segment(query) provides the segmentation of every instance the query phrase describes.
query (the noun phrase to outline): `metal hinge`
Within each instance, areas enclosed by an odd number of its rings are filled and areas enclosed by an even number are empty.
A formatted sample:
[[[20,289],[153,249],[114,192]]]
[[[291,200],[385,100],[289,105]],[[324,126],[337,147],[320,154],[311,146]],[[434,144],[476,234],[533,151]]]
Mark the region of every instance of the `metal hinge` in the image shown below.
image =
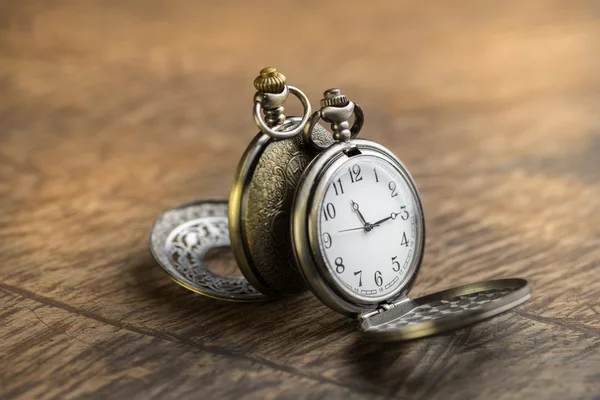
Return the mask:
[[[353,145],[349,147],[343,150],[343,151],[346,156],[350,158],[351,157],[362,154],[361,152],[356,145]]]
[[[375,310],[365,313],[359,315],[358,318],[361,321],[382,313],[410,300],[408,297],[403,297],[393,302],[389,302],[385,301],[379,304]]]

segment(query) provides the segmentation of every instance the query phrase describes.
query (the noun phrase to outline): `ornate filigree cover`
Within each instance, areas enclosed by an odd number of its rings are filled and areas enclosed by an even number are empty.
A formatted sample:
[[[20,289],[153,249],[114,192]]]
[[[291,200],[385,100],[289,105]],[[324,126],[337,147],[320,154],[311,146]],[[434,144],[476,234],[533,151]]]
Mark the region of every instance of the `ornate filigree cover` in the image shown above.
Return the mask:
[[[227,207],[227,202],[223,200],[206,200],[183,204],[168,210],[158,217],[151,231],[150,239],[151,249],[154,256],[163,268],[176,282],[189,289],[207,296],[226,300],[247,301],[254,301],[267,299],[264,295],[259,292],[244,278],[221,276],[207,269],[204,263],[205,256],[210,249],[218,247],[226,247],[230,244],[228,232]]]

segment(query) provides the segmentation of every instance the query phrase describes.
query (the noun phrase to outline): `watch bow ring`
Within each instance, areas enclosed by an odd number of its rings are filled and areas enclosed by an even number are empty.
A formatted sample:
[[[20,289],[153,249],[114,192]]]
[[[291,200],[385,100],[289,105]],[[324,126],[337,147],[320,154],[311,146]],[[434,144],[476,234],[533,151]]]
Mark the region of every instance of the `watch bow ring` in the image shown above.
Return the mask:
[[[267,67],[261,70],[260,75],[256,78],[254,83],[257,90],[254,100],[253,115],[256,124],[262,132],[276,139],[286,139],[291,138],[302,132],[311,114],[311,106],[309,101],[305,94],[294,86],[287,85],[285,76],[272,67]],[[299,99],[304,109],[304,113],[302,118],[296,126],[290,129],[283,130],[273,129],[273,126],[280,125],[285,122],[283,103],[288,99],[289,92]]]
[[[313,140],[313,130],[317,123],[321,118],[325,121],[330,123],[333,132],[334,140],[354,138],[359,134],[364,122],[364,114],[362,109],[359,105],[348,100],[346,96],[342,94],[339,89],[330,89],[324,93],[324,97],[321,101],[321,108],[313,113],[310,117],[303,131],[304,140],[319,151],[325,150],[329,144],[323,144]],[[355,119],[351,129],[348,121],[353,114]]]

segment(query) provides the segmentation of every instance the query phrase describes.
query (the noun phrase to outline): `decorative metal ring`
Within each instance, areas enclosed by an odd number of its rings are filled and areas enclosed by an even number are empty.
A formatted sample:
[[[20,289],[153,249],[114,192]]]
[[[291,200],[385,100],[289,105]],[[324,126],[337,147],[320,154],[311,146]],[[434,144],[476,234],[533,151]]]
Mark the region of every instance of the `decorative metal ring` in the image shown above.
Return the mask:
[[[321,152],[330,146],[324,146],[312,140],[312,132],[316,124],[321,118],[321,109],[313,113],[310,117],[307,124],[304,126],[303,133],[304,142],[308,143]],[[355,103],[354,106],[354,112],[355,120],[351,129],[351,138],[355,138],[361,130],[364,123],[364,114],[362,109],[359,104]]]
[[[285,139],[293,137],[300,133],[304,128],[310,117],[312,109],[309,101],[306,95],[300,90],[293,86],[288,86],[289,92],[297,97],[301,103],[304,109],[304,113],[302,119],[295,128],[287,131],[282,131],[282,129],[286,129],[281,125],[274,128],[268,126],[262,115],[262,103],[258,100],[255,101],[253,112],[254,120],[258,128],[264,133],[276,139]]]

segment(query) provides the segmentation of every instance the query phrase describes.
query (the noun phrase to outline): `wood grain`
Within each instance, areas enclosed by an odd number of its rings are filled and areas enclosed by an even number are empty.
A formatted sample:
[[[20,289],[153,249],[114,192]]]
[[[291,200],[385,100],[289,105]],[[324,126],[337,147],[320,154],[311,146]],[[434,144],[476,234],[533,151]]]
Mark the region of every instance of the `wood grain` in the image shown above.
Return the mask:
[[[442,2],[354,2],[281,1],[276,3],[165,1],[38,1],[0,3],[0,398],[240,398],[347,398],[496,398],[597,398],[600,394],[600,142],[600,7],[596,1],[526,1],[455,0]],[[173,284],[153,261],[147,249],[147,233],[154,218],[167,206],[196,198],[226,197],[236,162],[255,132],[250,115],[253,79],[260,67],[275,65],[316,102],[325,88],[340,87],[366,110],[364,136],[390,147],[409,167],[421,191],[427,220],[427,248],[414,296],[486,278],[520,276],[532,280],[535,292],[532,301],[495,319],[449,334],[408,343],[383,345],[365,342],[348,319],[327,309],[309,295],[264,304],[236,305],[205,299]]]

